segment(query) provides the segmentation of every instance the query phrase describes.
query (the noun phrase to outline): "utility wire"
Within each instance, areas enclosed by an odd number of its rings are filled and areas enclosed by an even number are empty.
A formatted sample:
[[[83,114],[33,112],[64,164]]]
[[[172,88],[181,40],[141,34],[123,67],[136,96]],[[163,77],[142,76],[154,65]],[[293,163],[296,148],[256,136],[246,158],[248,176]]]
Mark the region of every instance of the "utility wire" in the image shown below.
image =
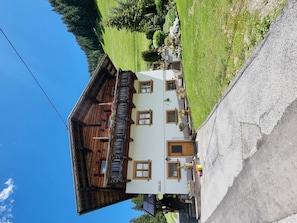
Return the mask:
[[[2,29],[1,27],[0,29],[1,31],[4,36],[9,43],[11,47],[12,47],[14,51],[22,62],[30,74],[32,78],[33,78],[35,82],[43,93],[47,100],[50,104],[62,122],[66,127],[66,129],[68,128],[67,124],[58,110],[52,101],[49,97],[48,95],[41,85],[38,80],[33,73],[29,67],[23,59],[21,55],[19,54],[17,50],[12,43],[5,33]]]

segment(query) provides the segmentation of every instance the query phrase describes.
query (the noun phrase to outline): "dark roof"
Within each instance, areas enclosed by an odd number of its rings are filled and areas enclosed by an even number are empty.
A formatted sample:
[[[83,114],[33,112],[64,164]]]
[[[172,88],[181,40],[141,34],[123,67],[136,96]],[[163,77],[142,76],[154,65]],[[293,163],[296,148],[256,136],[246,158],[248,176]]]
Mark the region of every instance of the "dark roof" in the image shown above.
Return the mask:
[[[99,170],[102,160],[106,159],[107,153],[106,151],[108,146],[106,142],[98,140],[93,140],[93,136],[97,134],[106,135],[107,123],[106,117],[110,114],[107,108],[103,106],[98,106],[98,103],[108,100],[112,100],[113,96],[106,93],[111,90],[115,82],[117,71],[109,57],[105,55],[100,62],[92,76],[90,81],[86,87],[68,118],[71,153],[74,181],[74,185],[77,210],[78,214],[83,214],[133,197],[135,195],[125,194],[125,185],[104,187],[104,175],[95,172]]]

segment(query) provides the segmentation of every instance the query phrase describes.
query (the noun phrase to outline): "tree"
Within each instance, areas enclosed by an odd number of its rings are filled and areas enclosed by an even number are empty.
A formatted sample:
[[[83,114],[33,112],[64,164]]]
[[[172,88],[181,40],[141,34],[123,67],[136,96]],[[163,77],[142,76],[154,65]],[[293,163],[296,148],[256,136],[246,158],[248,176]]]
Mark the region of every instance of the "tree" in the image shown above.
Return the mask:
[[[162,212],[158,212],[155,217],[153,217],[147,214],[141,215],[138,217],[131,220],[130,219],[130,223],[166,223],[166,219],[163,213]]]
[[[128,1],[118,1],[118,6],[111,9],[111,14],[103,21],[104,25],[111,27],[117,28],[118,30],[123,29],[133,32],[143,32],[145,24],[147,23],[156,11],[155,5],[153,0],[132,0]]]
[[[159,213],[158,211],[155,217],[153,217],[147,214],[140,215],[140,216],[131,220],[130,219],[130,223],[166,223],[166,220],[163,213],[160,211]],[[138,196],[131,199],[131,200],[135,205],[135,206],[131,208],[135,210],[143,211],[143,202],[144,196],[141,194],[138,195]]]
[[[131,199],[131,200],[135,205],[135,206],[131,208],[135,210],[143,211],[143,202],[144,198],[143,194],[139,194],[138,196]]]
[[[157,61],[161,59],[161,55],[159,54],[160,53],[154,50],[150,50],[142,52],[142,57],[144,61],[149,62],[153,62]]]
[[[145,215],[140,215],[140,216],[136,218],[131,220],[130,223],[148,223],[150,222],[150,218],[152,218],[147,214],[143,214]]]
[[[79,45],[86,55],[89,66],[89,73],[92,74],[96,67],[98,62],[104,53],[103,48],[100,41],[102,40],[102,33],[98,24],[101,19],[96,5],[94,0],[48,0],[56,12],[62,15],[62,20],[66,25],[68,31],[74,34]],[[97,29],[94,31],[95,27]]]

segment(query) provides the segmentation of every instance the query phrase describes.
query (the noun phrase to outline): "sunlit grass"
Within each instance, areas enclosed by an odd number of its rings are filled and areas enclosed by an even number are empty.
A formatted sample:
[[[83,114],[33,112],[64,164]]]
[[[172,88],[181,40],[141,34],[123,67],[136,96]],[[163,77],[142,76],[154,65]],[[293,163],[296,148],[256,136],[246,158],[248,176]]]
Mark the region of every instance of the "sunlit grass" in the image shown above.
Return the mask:
[[[128,32],[124,30],[119,30],[112,28],[104,27],[103,35],[104,45],[104,50],[109,56],[112,60],[116,67],[125,70],[133,70],[134,72],[143,70],[147,70],[147,64],[142,60],[141,56],[141,52],[142,52],[148,49],[148,40],[146,39],[144,34],[140,33],[134,33]],[[116,5],[116,0],[104,1],[97,0],[97,4],[103,19],[108,15],[111,7]]]
[[[263,6],[251,12],[247,8],[245,0],[198,0],[175,0],[181,24],[182,36],[182,59],[188,97],[195,128],[198,128],[206,119],[210,112],[239,70],[258,44],[264,37],[270,25],[282,11],[287,0],[281,0],[276,4],[271,6],[267,15],[263,16],[259,10],[263,10]],[[144,34],[138,33],[132,33],[122,30],[119,31],[113,28],[104,27],[103,35],[104,45],[104,50],[111,58],[117,68],[126,69],[135,71],[148,70],[148,65],[141,59],[141,53],[149,48],[149,43]],[[104,19],[109,13],[110,8],[116,4],[116,0],[106,1],[101,1],[97,0],[98,8]],[[261,4],[266,4],[269,2],[264,0]]]
[[[279,5],[275,5],[272,13],[263,18],[259,15],[259,11],[250,12],[248,11],[244,0],[235,1],[229,0],[213,0],[201,1],[191,0],[187,1],[181,0],[176,0],[177,8],[181,22],[182,36],[182,50],[184,73],[186,82],[187,94],[193,117],[195,128],[199,127],[206,119],[210,112],[218,101],[222,94],[248,57],[250,56],[255,47],[263,38],[271,23],[280,13],[285,4],[285,0],[280,1]]]
[[[176,220],[178,216],[176,215],[179,215],[175,212],[169,212],[165,214],[164,215],[166,219],[167,223],[176,223],[177,221]]]

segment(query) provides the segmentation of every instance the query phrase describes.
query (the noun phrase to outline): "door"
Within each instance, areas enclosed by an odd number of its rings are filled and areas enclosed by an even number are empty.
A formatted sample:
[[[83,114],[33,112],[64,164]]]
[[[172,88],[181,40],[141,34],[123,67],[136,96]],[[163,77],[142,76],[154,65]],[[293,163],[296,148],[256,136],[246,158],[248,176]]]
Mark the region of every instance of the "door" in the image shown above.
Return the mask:
[[[195,155],[194,152],[194,143],[191,141],[169,141],[168,143],[167,141],[168,156],[191,156]]]

